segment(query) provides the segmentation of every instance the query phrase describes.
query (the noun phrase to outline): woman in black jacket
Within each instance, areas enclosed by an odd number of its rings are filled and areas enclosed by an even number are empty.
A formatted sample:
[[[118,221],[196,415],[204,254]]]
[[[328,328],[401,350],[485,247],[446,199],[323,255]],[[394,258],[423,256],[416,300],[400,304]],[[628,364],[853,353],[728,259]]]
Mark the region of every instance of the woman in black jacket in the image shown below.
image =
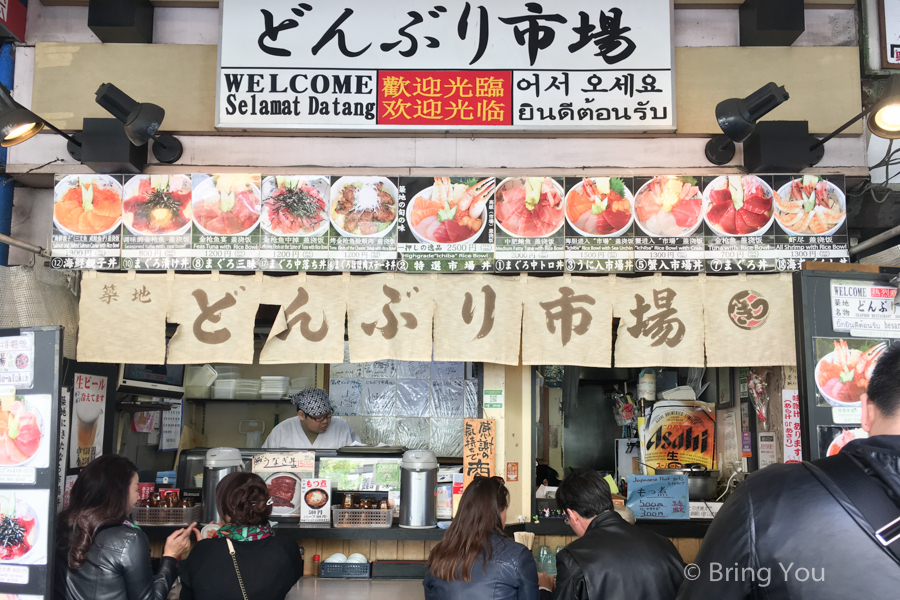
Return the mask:
[[[181,600],[284,600],[285,596],[302,575],[303,566],[299,546],[295,540],[274,536],[268,522],[272,509],[272,502],[264,481],[255,473],[237,472],[225,476],[216,488],[216,504],[225,524],[217,531],[216,538],[198,541],[181,567]]]
[[[84,468],[72,488],[69,508],[59,515],[57,537],[58,558],[56,562],[54,595],[57,600],[165,600],[177,574],[177,559],[189,548],[192,526],[173,532],[166,541],[159,571],[155,576],[152,572],[149,543],[145,534],[127,520],[132,507],[139,499],[137,468],[132,462],[120,455],[102,455]]]
[[[539,596],[538,578],[535,560],[527,547],[511,540],[503,533],[510,493],[497,479],[478,477],[471,482],[462,496],[459,509],[442,541],[433,548],[428,561],[429,570],[423,582],[426,600],[468,600],[477,599],[506,600],[537,600]]]

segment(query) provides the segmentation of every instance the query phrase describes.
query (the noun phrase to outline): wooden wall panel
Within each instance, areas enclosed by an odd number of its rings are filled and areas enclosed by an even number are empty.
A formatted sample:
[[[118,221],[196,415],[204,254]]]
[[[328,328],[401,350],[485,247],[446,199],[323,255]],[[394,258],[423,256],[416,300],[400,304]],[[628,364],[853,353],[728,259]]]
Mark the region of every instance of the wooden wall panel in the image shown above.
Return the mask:
[[[205,45],[66,44],[53,43],[36,45],[32,108],[39,115],[65,130],[80,130],[83,117],[109,117],[94,100],[97,87],[104,82],[114,83],[137,100],[156,103],[167,110],[163,130],[177,133],[214,133],[216,46]],[[858,47],[802,47],[774,48],[705,47],[675,49],[678,134],[703,135],[720,133],[714,115],[714,107],[722,99],[745,95],[772,80],[786,87],[792,98],[767,118],[785,120],[809,120],[811,133],[827,134],[859,112],[861,105]],[[846,132],[858,135],[863,131],[858,122]]]

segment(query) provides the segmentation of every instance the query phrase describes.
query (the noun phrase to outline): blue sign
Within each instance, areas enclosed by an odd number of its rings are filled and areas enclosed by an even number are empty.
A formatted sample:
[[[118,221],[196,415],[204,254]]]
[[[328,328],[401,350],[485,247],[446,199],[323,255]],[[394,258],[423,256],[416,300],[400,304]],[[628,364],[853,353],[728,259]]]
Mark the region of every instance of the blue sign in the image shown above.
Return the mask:
[[[630,475],[628,479],[628,491],[626,504],[633,512],[636,519],[689,519],[689,502],[688,475]]]

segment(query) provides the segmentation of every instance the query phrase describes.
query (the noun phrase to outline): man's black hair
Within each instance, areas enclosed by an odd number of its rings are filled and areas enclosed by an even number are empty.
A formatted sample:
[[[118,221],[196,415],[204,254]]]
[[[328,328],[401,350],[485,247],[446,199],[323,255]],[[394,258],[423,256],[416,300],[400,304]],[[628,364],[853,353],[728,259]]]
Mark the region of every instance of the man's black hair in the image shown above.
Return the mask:
[[[557,491],[556,498],[558,508],[563,511],[571,509],[584,518],[591,518],[612,509],[613,505],[609,485],[598,472],[588,469],[579,469],[573,471],[564,478]]]
[[[886,418],[893,418],[900,410],[900,344],[895,344],[888,347],[879,357],[868,385],[867,394],[869,399]]]

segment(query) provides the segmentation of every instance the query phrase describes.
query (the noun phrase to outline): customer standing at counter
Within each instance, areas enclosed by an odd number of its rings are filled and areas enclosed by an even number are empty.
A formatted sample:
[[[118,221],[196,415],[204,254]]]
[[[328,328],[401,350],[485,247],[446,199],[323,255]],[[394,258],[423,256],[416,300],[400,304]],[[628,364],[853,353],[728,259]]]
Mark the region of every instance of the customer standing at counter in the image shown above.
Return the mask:
[[[263,480],[256,473],[236,472],[225,476],[216,488],[216,504],[225,524],[217,530],[216,539],[204,539],[197,543],[180,567],[181,587],[180,600],[282,600],[302,575],[302,558],[297,541],[287,537],[275,537],[268,523],[272,510],[272,499]]]
[[[166,540],[158,574],[152,573],[150,547],[146,534],[126,519],[139,498],[137,467],[125,457],[110,454],[94,459],[79,475],[72,489],[69,508],[58,515],[57,552],[54,597],[58,600],[165,600],[177,575],[177,559],[190,547],[190,533],[196,523],[172,533]]]
[[[307,388],[289,397],[298,412],[298,416],[290,418],[276,426],[263,444],[263,448],[278,448],[308,450],[335,449],[360,441],[359,436],[344,420],[334,416],[327,392],[317,388]]]
[[[505,485],[492,478],[476,477],[466,488],[461,498],[458,511],[442,541],[436,545],[429,556],[428,571],[423,582],[426,600],[470,600],[479,599],[502,600],[537,600],[539,596],[538,579],[535,560],[527,547],[511,540],[504,533],[509,495]]]
[[[557,491],[556,498],[558,507],[565,512],[567,521],[579,539],[575,540],[557,553],[556,562],[557,569],[556,588],[552,596],[556,600],[585,600],[599,598],[607,600],[674,600],[682,582],[684,565],[676,548],[669,540],[655,533],[628,523],[614,510],[609,486],[602,476],[594,470],[577,470],[565,477]],[[550,594],[542,582],[541,599],[548,599]]]
[[[851,441],[836,455],[810,463],[772,465],[751,475],[729,498],[712,522],[695,562],[684,571],[688,578],[679,594],[678,599],[813,598],[823,600],[854,598],[897,598],[900,579],[900,345],[893,344],[880,356],[861,402],[861,425],[870,437]]]

